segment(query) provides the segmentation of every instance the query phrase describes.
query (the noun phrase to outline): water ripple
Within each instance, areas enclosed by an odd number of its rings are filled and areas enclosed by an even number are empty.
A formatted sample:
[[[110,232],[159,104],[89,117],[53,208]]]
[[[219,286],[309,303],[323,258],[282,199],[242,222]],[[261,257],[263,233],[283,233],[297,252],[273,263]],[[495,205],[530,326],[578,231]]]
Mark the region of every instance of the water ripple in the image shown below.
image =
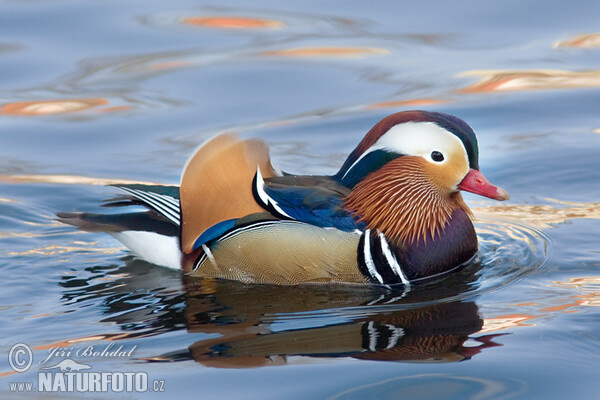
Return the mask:
[[[476,226],[479,238],[480,247],[479,256],[481,260],[482,268],[480,274],[478,292],[494,291],[515,284],[526,277],[534,274],[539,271],[549,258],[551,247],[551,237],[543,230],[530,224],[508,219],[502,219],[482,218],[477,221]]]

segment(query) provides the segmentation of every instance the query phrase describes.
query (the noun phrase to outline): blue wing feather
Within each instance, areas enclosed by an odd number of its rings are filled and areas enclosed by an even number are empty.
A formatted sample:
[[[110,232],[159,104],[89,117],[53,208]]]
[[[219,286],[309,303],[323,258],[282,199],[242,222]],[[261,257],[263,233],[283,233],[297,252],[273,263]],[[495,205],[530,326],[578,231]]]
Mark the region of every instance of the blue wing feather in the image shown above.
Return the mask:
[[[193,248],[195,250],[204,244],[219,237],[234,227],[236,223],[237,219],[230,219],[218,223],[212,226],[206,230],[198,237],[194,243]]]
[[[265,179],[262,189],[271,201],[275,203],[286,215],[293,219],[321,227],[331,227],[345,231],[364,230],[364,224],[357,221],[354,215],[343,208],[343,200],[350,190],[329,177],[321,176],[284,176]]]

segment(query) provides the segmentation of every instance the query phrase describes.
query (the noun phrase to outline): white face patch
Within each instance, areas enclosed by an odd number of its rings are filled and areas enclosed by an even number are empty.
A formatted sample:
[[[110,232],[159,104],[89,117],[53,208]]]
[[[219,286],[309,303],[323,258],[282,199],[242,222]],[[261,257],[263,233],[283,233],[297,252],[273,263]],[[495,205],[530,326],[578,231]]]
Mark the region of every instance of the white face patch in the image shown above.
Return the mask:
[[[407,122],[394,126],[383,135],[353,163],[344,176],[364,157],[371,152],[378,150],[385,150],[401,154],[415,156],[421,156],[431,163],[438,165],[442,165],[448,162],[451,156],[455,156],[465,157],[461,162],[468,166],[468,156],[461,140],[452,133],[432,122]],[[437,152],[441,154],[435,153],[432,159],[433,152]]]

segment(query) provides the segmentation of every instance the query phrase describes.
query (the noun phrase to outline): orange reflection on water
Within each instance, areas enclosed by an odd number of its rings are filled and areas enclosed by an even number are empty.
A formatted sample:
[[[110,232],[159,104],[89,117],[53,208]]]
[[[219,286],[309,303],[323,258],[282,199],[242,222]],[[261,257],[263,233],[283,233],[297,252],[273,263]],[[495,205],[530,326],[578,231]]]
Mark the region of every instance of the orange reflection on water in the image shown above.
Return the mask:
[[[558,224],[570,219],[600,219],[600,203],[577,203],[560,201],[551,199],[546,199],[566,206],[564,207],[555,207],[551,205],[505,205],[473,208],[475,215],[479,218],[483,217],[496,218],[505,218],[517,219],[544,228],[550,228],[552,224]]]
[[[530,315],[526,314],[512,314],[510,315],[506,315],[493,318],[485,318],[483,328],[477,333],[487,333],[517,327],[535,326],[535,324],[527,323],[523,322],[531,320],[538,318],[539,316]]]
[[[102,113],[110,113],[115,112],[128,111],[132,109],[132,107],[130,106],[125,105],[121,106],[118,106],[102,108],[95,111]]]
[[[420,99],[403,100],[374,103],[366,106],[367,109],[373,109],[388,108],[410,106],[424,106],[441,104],[450,102],[447,100],[443,99],[425,98],[418,98]]]
[[[359,58],[374,54],[389,54],[388,50],[380,48],[366,47],[300,47],[302,48],[297,48],[269,51],[261,53],[261,55],[270,56],[298,57],[313,58],[325,57],[332,58]]]
[[[139,332],[125,332],[127,333],[109,334],[105,334],[89,336],[61,341],[56,342],[49,344],[36,346],[32,347],[36,350],[46,350],[50,349],[54,347],[70,347],[75,344],[82,343],[97,341],[110,341],[123,340],[131,338],[137,338],[149,336]]]
[[[42,313],[44,314],[40,314],[32,316],[30,317],[32,318],[40,318],[54,315],[51,313]]]
[[[589,287],[594,285],[598,285],[597,287],[600,291],[600,276],[592,276],[588,277],[584,277],[572,278],[567,281],[554,281],[555,285],[563,286],[572,287],[580,289],[585,289]]]
[[[22,238],[35,238],[44,236],[45,235],[41,233],[25,232],[18,232],[4,231],[0,231],[0,239],[3,238],[13,238],[17,237]]]
[[[7,103],[0,108],[0,114],[27,116],[50,115],[78,112],[102,105],[107,104],[108,100],[101,98],[87,98],[83,99],[48,100]]]
[[[125,185],[130,184],[161,185],[160,183],[121,179],[98,178],[72,175],[49,175],[33,174],[31,175],[0,175],[0,182],[15,183],[43,183],[66,184],[100,185],[104,186],[109,185],[117,185],[121,184]]]
[[[578,313],[578,308],[585,307],[600,307],[600,276],[583,277],[571,278],[567,281],[554,281],[552,286],[563,286],[575,289],[583,294],[576,294],[553,301],[549,300],[546,304],[533,302],[514,304],[514,307],[529,307],[531,311],[524,313],[505,315],[484,319],[484,323],[483,327],[479,333],[485,333],[517,327],[534,326],[534,324],[523,322],[558,313]]]
[[[565,287],[575,289],[579,292],[583,292],[583,294],[573,295],[570,299],[574,299],[571,303],[559,305],[544,309],[541,311],[548,311],[565,310],[572,307],[581,306],[600,306],[600,276],[590,276],[586,277],[571,278],[567,281],[554,281],[553,286]]]
[[[231,29],[278,29],[283,27],[284,23],[280,21],[247,17],[225,16],[199,16],[195,17],[188,17],[181,20],[185,25],[201,26],[214,28]]]
[[[600,47],[600,33],[589,33],[576,36],[570,39],[555,42],[553,47],[557,48],[560,47],[590,48]]]
[[[180,68],[182,68],[194,65],[193,63],[189,61],[180,60],[177,60],[173,61],[169,61],[157,62],[149,65],[148,67],[149,69],[158,70],[170,70]]]
[[[105,334],[101,335],[98,335],[66,340],[52,343],[46,345],[34,346],[34,350],[46,350],[55,347],[70,347],[77,343],[83,343],[92,341],[109,340],[122,336],[127,334]]]
[[[62,254],[74,252],[94,252],[102,254],[114,254],[119,252],[123,249],[119,247],[115,248],[96,248],[85,246],[80,247],[72,246],[52,245],[48,245],[41,248],[37,248],[21,252],[7,252],[6,254],[13,256],[30,255],[45,255],[43,256],[51,255]]]
[[[514,91],[553,89],[565,89],[595,87],[600,86],[600,70],[581,71],[577,72],[561,70],[478,70],[474,71],[467,71],[457,75],[460,77],[480,77],[479,81],[460,90],[461,93],[480,93]]]
[[[581,299],[577,301],[579,307],[580,306],[586,306],[599,307],[600,305],[600,293],[596,292],[597,293],[591,293],[584,295],[578,295],[573,297],[577,298]]]
[[[575,310],[569,310],[570,308],[584,306],[600,306],[600,293],[590,293],[585,295],[579,295],[571,296],[572,299],[575,299],[572,302],[549,307],[541,309],[541,311],[552,312],[562,311],[565,312],[578,312]]]

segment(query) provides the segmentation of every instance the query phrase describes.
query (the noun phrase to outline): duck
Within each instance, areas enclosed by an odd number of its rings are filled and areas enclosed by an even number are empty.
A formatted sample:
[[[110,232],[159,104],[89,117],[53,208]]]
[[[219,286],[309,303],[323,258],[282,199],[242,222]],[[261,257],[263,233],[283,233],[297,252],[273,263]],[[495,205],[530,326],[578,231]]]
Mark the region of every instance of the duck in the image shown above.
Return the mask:
[[[501,201],[509,199],[507,191],[490,183],[480,171],[478,143],[473,129],[463,120],[445,113],[415,110],[398,112],[385,117],[373,126],[345,160],[338,172],[332,175],[296,175],[283,172],[272,165],[267,145],[259,139],[242,139],[231,133],[220,134],[202,144],[185,164],[179,186],[133,184],[117,186],[123,193],[102,205],[125,211],[101,214],[74,212],[57,214],[60,221],[87,231],[108,233],[121,242],[140,258],[157,265],[180,269],[193,276],[262,284],[289,285],[316,284],[353,284],[407,287],[457,270],[469,264],[478,254],[478,242],[471,211],[462,198],[461,190]]]

